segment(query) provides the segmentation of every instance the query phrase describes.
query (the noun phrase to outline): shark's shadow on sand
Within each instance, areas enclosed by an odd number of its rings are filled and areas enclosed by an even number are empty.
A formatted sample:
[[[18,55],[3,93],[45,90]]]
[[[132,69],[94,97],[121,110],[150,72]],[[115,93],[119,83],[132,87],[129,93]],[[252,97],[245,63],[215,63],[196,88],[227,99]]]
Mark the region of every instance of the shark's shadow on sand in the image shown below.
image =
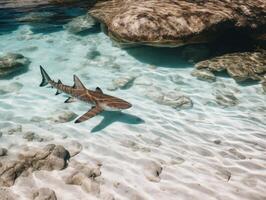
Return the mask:
[[[146,122],[142,119],[134,115],[121,112],[122,111],[105,111],[98,115],[100,115],[104,117],[100,123],[94,127],[91,131],[91,133],[94,133],[102,130],[108,126],[115,122],[120,122],[128,124],[141,124]]]

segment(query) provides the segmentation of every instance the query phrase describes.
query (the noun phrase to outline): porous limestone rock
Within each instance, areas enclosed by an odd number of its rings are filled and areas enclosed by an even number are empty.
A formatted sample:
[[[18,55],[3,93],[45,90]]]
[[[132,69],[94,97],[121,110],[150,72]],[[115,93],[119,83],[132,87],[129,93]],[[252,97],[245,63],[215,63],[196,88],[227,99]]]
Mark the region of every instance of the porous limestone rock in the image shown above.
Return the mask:
[[[202,61],[196,64],[196,68],[201,70],[202,69],[207,69],[213,72],[217,72],[226,70],[229,75],[237,81],[239,82],[244,81],[249,79],[258,80],[265,80],[264,76],[266,75],[266,51],[259,51],[257,52],[249,52],[235,53],[227,54],[213,58],[208,60]]]
[[[0,95],[6,94],[8,93],[17,92],[23,88],[23,84],[22,84],[18,82],[14,82],[12,83],[11,83],[7,85],[2,85],[0,89]]]
[[[157,46],[180,46],[188,44],[207,42],[228,30],[252,30],[245,33],[252,34],[265,31],[266,19],[266,0],[248,0],[244,1],[240,0],[198,0],[196,1],[188,0],[109,0],[107,1],[98,1],[90,11],[90,14],[106,26],[105,31],[108,35],[116,41],[122,44],[143,44]]]
[[[214,95],[215,95],[216,101],[216,103],[220,105],[221,106],[225,107],[229,107],[237,105],[239,102],[238,98],[234,95],[234,93],[227,91],[223,91],[217,90]]]
[[[162,173],[162,169],[163,169],[159,163],[154,161],[146,161],[148,162],[144,163],[144,173],[146,177],[149,181],[155,182],[159,182],[161,180],[160,175]]]
[[[71,33],[78,34],[76,33],[80,33],[89,29],[96,25],[96,21],[88,14],[85,15],[77,17],[72,20],[67,24],[64,27],[65,29]]]
[[[54,191],[48,188],[41,188],[37,190],[33,193],[32,198],[32,200],[57,200],[57,199],[56,195]]]
[[[69,153],[64,147],[59,145],[50,144],[41,149],[32,148],[25,151],[19,154],[16,159],[11,159],[4,157],[0,159],[0,187],[8,187],[12,186],[17,178],[22,175],[27,175],[27,173],[38,170],[49,170],[47,171],[56,170],[61,170],[65,168],[70,157]]]
[[[56,112],[53,116],[47,119],[56,123],[63,123],[71,121],[77,117],[78,115],[73,112],[69,111],[60,111]]]
[[[214,82],[216,79],[215,75],[211,72],[208,70],[196,70],[198,69],[194,70],[191,73],[192,76],[197,77],[197,79],[209,82]]]
[[[71,163],[71,167],[75,168],[74,169],[70,176],[65,177],[65,183],[68,184],[79,185],[87,192],[91,193],[95,193],[95,194],[100,192],[100,184],[94,179],[97,177],[101,175],[100,166],[94,167],[87,164],[78,162],[76,161],[72,161]]]
[[[0,200],[15,200],[20,199],[19,196],[14,193],[8,188],[0,187]]]
[[[23,54],[11,53],[7,53],[7,54],[1,57],[0,58],[0,77],[5,77],[19,71],[24,70],[27,68],[30,63],[30,60],[22,55]]]
[[[193,107],[193,102],[189,97],[185,95],[180,92],[176,91],[172,91],[166,92],[161,90],[161,88],[153,87],[149,87],[151,88],[148,88],[145,94],[147,97],[151,99],[157,103],[164,105],[170,106],[178,110],[189,109]]]
[[[7,153],[8,152],[7,149],[3,148],[0,148],[0,156],[5,156]]]
[[[113,80],[112,85],[107,89],[112,91],[113,90],[122,89],[126,89],[130,88],[133,84],[136,77],[135,76],[131,76],[127,75],[129,76],[122,76],[117,78]]]

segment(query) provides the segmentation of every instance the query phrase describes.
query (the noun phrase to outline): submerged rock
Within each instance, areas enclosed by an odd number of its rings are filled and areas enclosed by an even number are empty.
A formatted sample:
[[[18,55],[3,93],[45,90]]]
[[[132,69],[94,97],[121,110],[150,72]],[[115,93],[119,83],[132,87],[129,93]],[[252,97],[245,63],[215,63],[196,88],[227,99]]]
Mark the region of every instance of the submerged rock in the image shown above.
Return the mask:
[[[191,73],[192,76],[197,77],[197,79],[209,82],[214,82],[216,79],[215,75],[211,72],[207,70],[193,70]]]
[[[183,94],[179,92],[176,91],[168,92],[167,93],[163,91],[159,88],[155,87],[152,87],[148,89],[146,93],[146,96],[158,103],[164,105],[170,106],[178,110],[187,109],[189,109],[193,107],[193,103],[191,99]]]
[[[0,77],[5,77],[19,71],[24,70],[27,68],[30,63],[30,60],[22,55],[23,54],[10,53],[8,53],[4,56],[0,57]]]
[[[100,184],[94,179],[97,177],[101,175],[101,173],[99,167],[93,167],[88,165],[84,163],[81,163],[76,161],[72,161],[71,164],[71,166],[75,169],[71,175],[66,177],[65,178],[65,183],[67,184],[80,185],[85,191],[95,193],[99,193],[100,191]]]
[[[20,199],[20,197],[14,193],[8,188],[1,188],[0,186],[0,200],[16,200]]]
[[[238,98],[231,92],[219,91],[220,90],[216,91],[215,95],[217,104],[218,104],[224,107],[228,107],[237,105],[239,102]]]
[[[107,89],[109,90],[113,91],[111,90],[124,89],[128,89],[133,85],[134,81],[137,78],[134,76],[124,76],[120,77],[116,79],[113,80],[112,86]]]
[[[48,22],[52,20],[52,18],[55,14],[54,12],[50,12],[44,11],[46,12],[31,12],[24,16],[17,19],[17,21],[21,22],[34,23],[40,22],[43,23]]]
[[[14,92],[17,92],[23,88],[23,84],[22,84],[18,82],[13,82],[13,83],[6,85],[1,86],[0,91],[0,95],[3,94],[1,95]]]
[[[254,52],[234,53],[228,54],[200,62],[196,64],[196,68],[199,69],[207,69],[213,72],[217,72],[226,70],[229,75],[237,81],[239,82],[244,81],[249,79],[256,80],[264,80],[264,75],[266,75],[266,51],[263,51],[259,52]]]
[[[4,148],[0,148],[0,156],[5,156],[7,154],[8,150]]]
[[[162,173],[162,169],[163,169],[159,163],[153,161],[149,161],[145,163],[144,164],[144,173],[146,177],[149,181],[155,182],[159,182],[161,180],[160,175]]]
[[[57,199],[56,195],[54,191],[48,188],[41,188],[39,189],[33,193],[32,198],[32,200],[57,200]]]
[[[55,113],[53,116],[48,118],[48,120],[52,121],[56,123],[63,123],[71,121],[75,119],[78,115],[73,112],[69,111],[62,111]]]
[[[96,25],[96,21],[88,14],[81,16],[75,18],[63,27],[71,33],[77,34],[87,30],[91,28]]]
[[[22,175],[27,175],[28,172],[39,170],[49,170],[47,171],[56,170],[62,170],[67,166],[67,162],[70,157],[69,153],[64,147],[59,145],[50,144],[41,149],[34,149],[36,148],[29,149],[22,153],[18,154],[17,158],[13,160],[9,160],[9,158],[3,157],[5,159],[0,159],[0,187],[8,187],[12,186],[17,178]]]
[[[110,37],[122,44],[143,44],[157,46],[181,46],[187,44],[191,44],[200,43],[212,40],[227,30],[237,30],[241,28],[253,29],[246,34],[254,34],[262,29],[266,25],[265,14],[265,10],[266,2],[261,0],[249,0],[245,1],[233,0],[200,0],[196,1],[182,0],[111,0],[107,1],[98,1],[90,11],[90,14],[108,27],[105,30]]]

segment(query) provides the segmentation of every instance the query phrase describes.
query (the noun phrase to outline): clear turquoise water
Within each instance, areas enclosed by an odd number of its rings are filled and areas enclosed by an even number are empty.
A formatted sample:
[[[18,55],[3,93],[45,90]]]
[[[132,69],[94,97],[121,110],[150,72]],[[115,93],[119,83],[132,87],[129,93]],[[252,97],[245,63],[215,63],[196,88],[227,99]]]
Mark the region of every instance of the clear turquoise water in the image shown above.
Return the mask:
[[[8,92],[0,93],[0,129],[4,130],[9,127],[21,125],[25,131],[35,131],[41,136],[54,138],[52,143],[63,143],[69,140],[77,140],[83,145],[84,150],[78,157],[84,161],[97,159],[104,163],[102,171],[107,181],[105,188],[114,177],[124,174],[119,179],[130,187],[139,192],[143,199],[165,198],[174,199],[176,194],[180,195],[181,199],[196,198],[197,194],[210,199],[222,198],[225,192],[229,199],[236,199],[240,196],[244,199],[262,198],[262,192],[266,185],[265,181],[266,175],[264,169],[266,165],[265,154],[266,107],[265,105],[266,97],[260,85],[240,86],[228,77],[218,77],[216,82],[210,83],[198,80],[190,75],[194,66],[181,58],[179,50],[173,49],[160,49],[149,47],[142,47],[127,49],[117,48],[103,32],[81,35],[74,35],[64,30],[52,31],[32,31],[31,25],[21,25],[12,31],[0,35],[0,55],[10,52],[21,53],[32,61],[26,72],[9,79],[0,79],[0,89]],[[47,119],[65,111],[70,111],[80,115],[86,112],[91,107],[80,102],[64,105],[65,95],[54,96],[55,90],[47,88],[40,88],[39,84],[41,80],[39,65],[43,66],[53,79],[59,79],[69,86],[73,84],[72,75],[76,74],[88,88],[93,89],[99,86],[105,93],[125,99],[133,104],[132,108],[123,112],[124,114],[107,112],[93,118],[81,124],[74,124],[73,120],[65,123],[55,123]],[[163,167],[160,183],[156,185],[147,181],[137,169],[141,168],[144,160],[160,162]],[[170,106],[158,103],[158,99],[163,93],[169,95],[182,93],[193,101],[193,107],[189,109],[175,109]],[[0,140],[0,145],[12,149],[12,145],[40,145],[35,141],[30,143],[22,139],[20,135],[12,136],[4,135]],[[137,77],[131,86],[125,89],[108,90],[118,77]],[[238,99],[236,105],[223,107],[217,103],[217,94],[232,94]],[[220,169],[229,170],[232,174],[232,179],[229,184],[217,173]],[[122,198],[131,198],[119,190],[112,193]],[[201,184],[204,189],[192,188],[193,184]],[[93,58],[87,58],[96,51],[101,54]],[[214,140],[221,140],[221,145],[214,144]],[[143,182],[148,185],[144,188],[138,182]],[[45,184],[54,184],[47,181]]]

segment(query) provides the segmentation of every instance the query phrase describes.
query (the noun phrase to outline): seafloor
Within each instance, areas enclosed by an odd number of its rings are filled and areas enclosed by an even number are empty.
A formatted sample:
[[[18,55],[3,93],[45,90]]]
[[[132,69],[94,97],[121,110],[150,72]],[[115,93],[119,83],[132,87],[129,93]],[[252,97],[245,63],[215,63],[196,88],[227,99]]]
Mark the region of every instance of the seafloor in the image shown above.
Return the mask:
[[[8,52],[19,53],[29,58],[31,62],[28,69],[19,74],[0,80],[0,147],[8,149],[7,157],[14,158],[26,148],[39,148],[49,144],[59,144],[68,149],[77,151],[77,155],[70,159],[70,163],[76,161],[100,170],[101,174],[91,181],[91,185],[67,184],[65,177],[70,175],[75,166],[70,165],[66,169],[50,171],[39,170],[17,178],[12,187],[2,187],[0,191],[8,190],[18,195],[15,199],[28,199],[33,191],[43,187],[52,189],[59,200],[116,199],[156,199],[179,200],[183,199],[256,200],[266,199],[266,156],[265,152],[266,144],[265,135],[266,125],[266,97],[260,85],[240,85],[226,76],[218,76],[216,82],[211,83],[198,80],[190,75],[194,65],[181,58],[179,49],[140,47],[122,49],[113,44],[105,34],[97,31],[85,34],[75,35],[63,29],[42,26],[37,28],[30,25],[21,24],[0,34],[0,56]],[[74,118],[89,110],[90,106],[80,102],[64,104],[66,96],[62,95],[54,96],[55,90],[50,88],[39,88],[41,78],[39,65],[42,65],[52,78],[69,85],[73,84],[73,74],[77,75],[88,88],[93,89],[99,86],[105,93],[122,98],[133,104],[132,108],[123,112],[105,112],[81,124],[74,124]],[[181,107],[174,101],[181,97],[189,104]]]

